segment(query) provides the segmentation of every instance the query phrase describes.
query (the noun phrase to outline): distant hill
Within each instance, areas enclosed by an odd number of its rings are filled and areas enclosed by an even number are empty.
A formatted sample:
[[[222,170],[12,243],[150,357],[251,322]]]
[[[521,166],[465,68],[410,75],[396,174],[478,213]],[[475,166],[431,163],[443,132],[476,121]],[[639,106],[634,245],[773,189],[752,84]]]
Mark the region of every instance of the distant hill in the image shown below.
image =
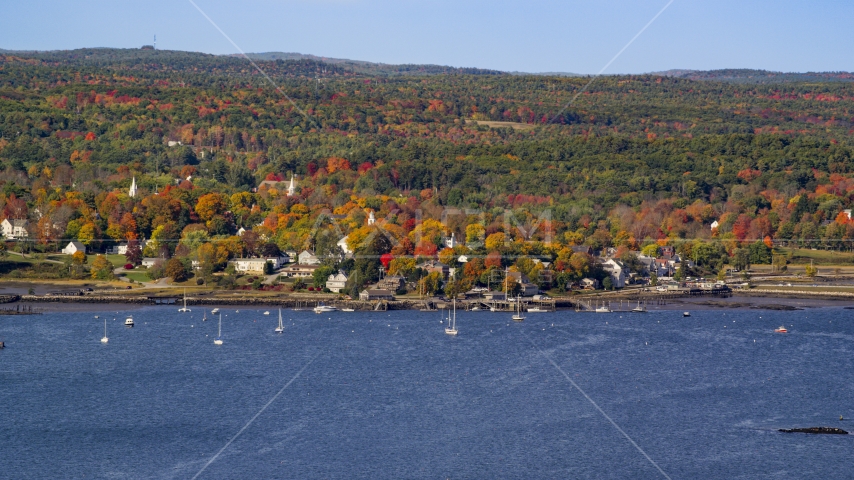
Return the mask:
[[[426,64],[387,64],[356,60],[334,58],[291,52],[264,52],[262,53],[246,53],[248,57],[254,60],[267,61],[283,60],[287,61],[300,60],[307,60],[335,65],[360,73],[369,74],[414,75],[452,74],[483,75],[500,75],[506,72],[495,70],[475,68],[455,67]],[[235,54],[231,57],[242,57],[242,55]]]
[[[854,81],[854,73],[846,72],[808,72],[804,73],[794,72],[780,72],[752,69],[724,69],[704,71],[681,69],[674,69],[661,72],[653,72],[652,75],[657,75],[703,81],[717,81],[739,83],[756,83],[761,84],[770,83],[811,82],[818,81],[825,82],[834,81],[849,82]]]
[[[245,66],[245,61],[240,54],[217,55],[195,52],[145,49],[83,48],[71,50],[41,51],[17,51],[0,49],[0,55],[12,56],[36,60],[49,64],[100,65],[152,71],[157,69],[205,71],[217,70],[221,73],[239,73]],[[502,75],[506,72],[487,69],[414,64],[395,65],[286,52],[247,53],[248,58],[265,63],[268,73],[299,74],[314,76],[314,72],[337,75],[357,74],[370,75],[428,75],[451,74],[480,75]]]
[[[40,62],[45,65],[56,66],[60,65],[97,66],[119,70],[133,70],[149,72],[164,71],[192,73],[213,73],[229,76],[255,76],[256,72],[246,70],[245,60],[238,54],[218,55],[194,52],[145,49],[83,48],[72,50],[40,51],[0,49],[0,56],[11,57]],[[456,67],[427,64],[388,64],[357,60],[328,57],[292,52],[263,52],[246,54],[250,58],[262,64],[267,73],[284,77],[345,76],[362,75],[391,76],[438,75],[489,75],[571,77],[583,77],[588,75],[568,72],[510,72],[470,67]],[[672,69],[666,71],[652,72],[648,75],[703,81],[750,84],[796,83],[811,82],[854,82],[854,72],[781,72],[753,69],[726,69],[710,70]]]
[[[566,72],[528,72],[512,71],[514,72],[507,72],[512,75],[525,76],[538,76],[561,77],[583,77],[588,75],[582,74]]]
[[[16,51],[0,50],[0,66],[4,63],[25,62],[38,65],[44,68],[98,68],[115,73],[131,73],[152,78],[172,74],[182,74],[182,80],[192,84],[196,79],[207,81],[214,76],[222,78],[256,78],[260,76],[254,69],[248,66],[245,59],[230,56],[214,55],[196,52],[144,49],[85,48],[81,49],[58,51]],[[314,77],[322,74],[325,78],[354,76],[359,74],[351,68],[305,59],[282,61],[259,61],[265,73],[276,78]]]

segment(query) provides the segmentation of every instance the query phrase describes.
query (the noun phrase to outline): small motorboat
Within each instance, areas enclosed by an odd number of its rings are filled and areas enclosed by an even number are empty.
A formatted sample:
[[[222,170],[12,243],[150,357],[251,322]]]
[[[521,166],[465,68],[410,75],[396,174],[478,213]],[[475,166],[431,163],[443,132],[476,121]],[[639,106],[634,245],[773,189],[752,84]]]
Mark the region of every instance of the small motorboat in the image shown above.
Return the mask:
[[[263,315],[270,315],[270,312],[269,311],[265,311],[264,310]]]
[[[134,321],[132,317],[133,316],[128,316],[125,321],[124,325],[127,327],[133,327],[134,325]]]
[[[773,331],[776,333],[788,333],[788,331],[784,326],[780,326]]]
[[[341,311],[344,312],[353,312],[356,311],[352,308],[342,308]]]
[[[217,315],[219,312],[220,311],[219,308],[213,308],[211,311],[212,315]]]
[[[600,306],[602,307],[597,307],[595,310],[596,313],[611,313],[612,311],[609,307],[605,306]]]
[[[691,316],[690,312],[686,311],[684,312],[683,313],[683,317],[689,317]]]
[[[314,313],[320,314],[321,313],[327,313],[337,311],[337,308],[333,306],[323,305],[325,304],[322,304],[318,305],[313,309]]]
[[[550,311],[548,310],[543,308],[537,307],[532,307],[527,309],[527,311],[531,313],[545,313]]]
[[[0,341],[0,350],[4,349],[5,347],[5,343],[2,341]]]

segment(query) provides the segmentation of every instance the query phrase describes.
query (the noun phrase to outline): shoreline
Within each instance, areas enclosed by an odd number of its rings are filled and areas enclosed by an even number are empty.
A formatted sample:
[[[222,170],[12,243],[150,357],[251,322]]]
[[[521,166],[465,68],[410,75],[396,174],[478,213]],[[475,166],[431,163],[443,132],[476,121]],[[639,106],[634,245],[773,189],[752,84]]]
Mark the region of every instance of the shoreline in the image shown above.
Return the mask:
[[[640,301],[649,311],[687,309],[704,310],[727,309],[747,309],[788,310],[827,307],[854,307],[854,291],[840,286],[826,286],[813,289],[803,286],[791,288],[767,285],[754,288],[719,291],[677,291],[659,292],[635,288],[606,292],[602,291],[566,296],[557,296],[546,301],[522,301],[526,307],[540,307],[550,311],[575,311],[579,305],[583,311],[599,305],[609,305],[614,312],[631,310]],[[120,305],[124,308],[133,307],[158,306],[176,307],[182,305],[184,292],[176,288],[171,291],[142,289],[120,290],[93,282],[63,285],[67,290],[58,290],[59,285],[48,283],[11,282],[6,284],[0,283],[0,316],[3,310],[30,309],[37,306],[41,311],[84,310],[111,310]],[[187,291],[186,304],[194,307],[293,308],[311,309],[319,303],[358,311],[393,310],[421,311],[427,306],[442,309],[450,307],[450,303],[436,298],[424,299],[406,296],[400,296],[393,300],[347,300],[337,294],[311,294],[244,291],[203,290]],[[457,309],[465,311],[478,304],[481,311],[489,311],[490,306],[499,307],[497,312],[509,312],[515,309],[515,302],[491,302],[484,299],[457,300]],[[94,291],[84,291],[83,286],[94,286]]]
[[[755,310],[788,311],[829,307],[854,309],[854,297],[832,298],[825,296],[789,296],[744,294],[741,292],[724,296],[688,296],[663,299],[660,303],[647,303],[648,311],[699,310]],[[66,311],[112,311],[155,307],[178,308],[182,303],[180,298],[171,297],[174,302],[155,303],[154,299],[145,297],[111,296],[80,296],[72,297],[14,296],[0,296],[0,318],[3,308],[30,308],[42,313],[52,313]],[[218,307],[225,308],[267,309],[272,308],[294,309],[299,308],[309,311],[319,302],[339,308],[351,308],[356,311],[377,311],[377,302],[330,299],[311,300],[287,298],[209,298],[187,297],[187,306],[203,309]],[[380,303],[379,311],[420,311],[424,306],[423,301],[395,300]],[[637,304],[634,300],[625,298],[616,298],[606,301],[616,313],[626,313]],[[567,299],[557,299],[556,312],[576,313],[574,307],[570,305]],[[458,302],[458,309],[462,311],[468,310]],[[438,306],[442,308],[448,306],[439,301]],[[507,313],[511,310],[502,310],[494,313]],[[588,310],[577,313],[594,313]],[[480,312],[490,312],[487,308]]]

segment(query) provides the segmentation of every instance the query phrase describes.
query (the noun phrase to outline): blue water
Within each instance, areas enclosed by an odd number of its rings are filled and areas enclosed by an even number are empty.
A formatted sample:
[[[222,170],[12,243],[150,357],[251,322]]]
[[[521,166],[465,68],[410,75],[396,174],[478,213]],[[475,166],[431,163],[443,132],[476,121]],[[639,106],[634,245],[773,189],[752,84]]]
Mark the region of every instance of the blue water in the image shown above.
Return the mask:
[[[201,322],[201,310],[179,315],[171,306],[133,310],[136,328],[124,328],[124,313],[56,313],[30,317],[0,317],[0,335],[8,345],[0,354],[0,478],[193,478],[278,392],[282,392],[202,473],[198,478],[664,478],[652,461],[672,478],[852,478],[854,436],[782,434],[776,428],[827,425],[854,430],[854,421],[839,421],[840,414],[854,419],[854,324],[851,311],[833,308],[789,312],[745,311],[695,311],[689,319],[669,310],[639,314],[583,314],[572,312],[529,314],[525,323],[512,323],[507,313],[463,312],[458,315],[459,337],[445,336],[437,313],[399,312],[313,314],[285,310],[286,332],[275,335],[276,311],[265,317],[258,310],[223,310],[223,346],[213,346],[216,321]],[[649,456],[649,460],[562,374],[566,374]],[[109,344],[101,345],[104,315],[109,317]],[[782,323],[791,329],[788,335],[772,333]]]

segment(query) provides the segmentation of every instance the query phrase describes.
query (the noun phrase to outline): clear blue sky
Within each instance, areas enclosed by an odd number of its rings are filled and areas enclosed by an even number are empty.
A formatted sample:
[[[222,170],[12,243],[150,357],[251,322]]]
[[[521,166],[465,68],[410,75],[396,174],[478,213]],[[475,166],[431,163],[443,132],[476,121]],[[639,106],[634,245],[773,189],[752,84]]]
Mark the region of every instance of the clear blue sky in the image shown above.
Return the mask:
[[[420,1],[404,0],[246,0],[239,2],[216,0],[196,0],[197,4],[246,52],[284,51],[389,63],[428,63],[535,72],[552,71],[596,73],[668,2],[664,0],[507,1],[453,0]],[[854,71],[854,2],[823,0],[676,0],[605,73],[635,73],[674,69],[756,68],[787,71]],[[149,44],[156,33],[158,48],[223,54],[237,52],[187,0],[108,1],[4,0],[0,16],[0,48],[48,50],[87,47],[136,47]]]

